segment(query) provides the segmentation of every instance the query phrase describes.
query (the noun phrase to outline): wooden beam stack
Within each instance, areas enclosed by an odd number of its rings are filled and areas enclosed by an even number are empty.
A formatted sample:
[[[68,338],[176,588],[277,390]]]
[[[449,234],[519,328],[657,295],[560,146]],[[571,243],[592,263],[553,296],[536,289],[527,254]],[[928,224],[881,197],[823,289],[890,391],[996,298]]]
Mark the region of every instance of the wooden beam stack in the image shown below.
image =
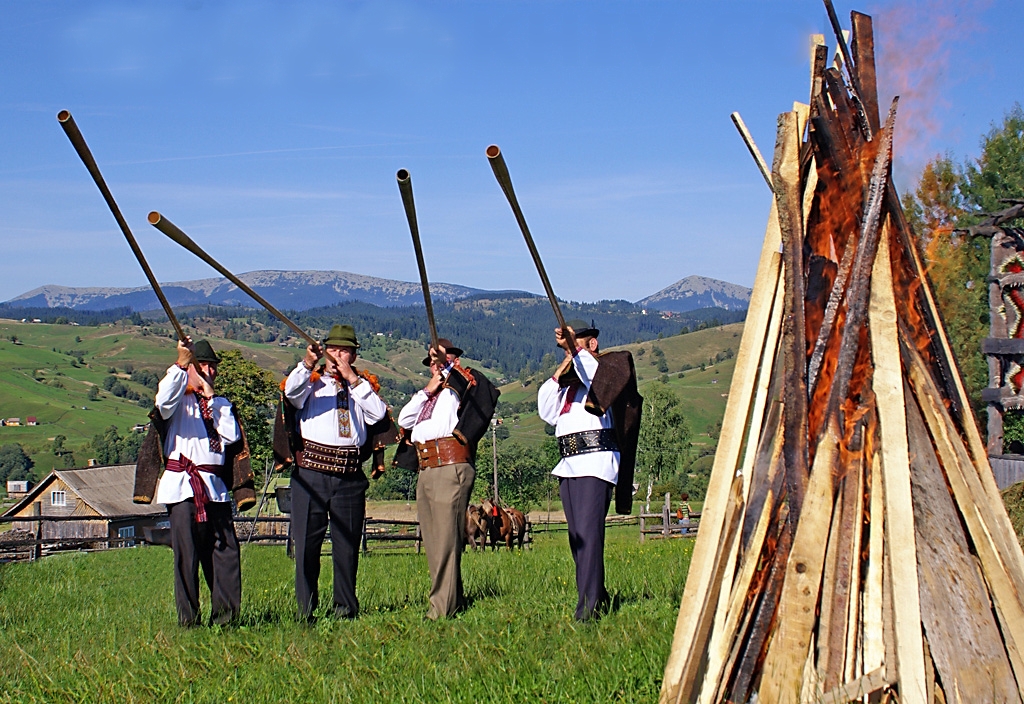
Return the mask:
[[[769,183],[775,194],[712,473],[663,684],[661,702],[844,702],[853,701],[946,702],[1021,702],[1024,691],[1024,557],[1005,512],[911,232],[891,180],[892,133],[897,101],[881,123],[878,106],[871,17],[853,12],[849,46],[831,5],[825,1],[839,47],[832,62],[823,37],[813,39],[810,101],[780,115]]]

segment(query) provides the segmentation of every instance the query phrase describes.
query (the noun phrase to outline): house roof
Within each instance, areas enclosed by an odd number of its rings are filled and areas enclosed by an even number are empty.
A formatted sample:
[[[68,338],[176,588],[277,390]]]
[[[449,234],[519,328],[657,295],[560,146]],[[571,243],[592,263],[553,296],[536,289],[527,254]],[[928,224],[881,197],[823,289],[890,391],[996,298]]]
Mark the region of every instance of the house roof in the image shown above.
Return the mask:
[[[97,512],[100,517],[117,517],[164,514],[166,510],[162,504],[137,504],[133,502],[135,471],[134,465],[113,465],[78,469],[54,470],[43,480],[20,502],[3,514],[6,517],[16,515],[45,491],[55,478],[59,478],[85,503]]]

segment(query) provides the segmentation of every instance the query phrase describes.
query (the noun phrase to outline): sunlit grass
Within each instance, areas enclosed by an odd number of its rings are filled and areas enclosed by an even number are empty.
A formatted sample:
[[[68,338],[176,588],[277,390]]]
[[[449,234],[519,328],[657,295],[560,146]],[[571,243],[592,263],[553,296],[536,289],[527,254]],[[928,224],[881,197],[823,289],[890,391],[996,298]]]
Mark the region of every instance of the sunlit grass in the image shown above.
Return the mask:
[[[579,625],[570,618],[576,600],[572,562],[564,534],[538,535],[532,551],[466,553],[463,564],[470,609],[456,619],[437,623],[423,621],[429,579],[424,555],[376,552],[361,559],[358,586],[363,616],[353,623],[323,618],[310,628],[294,621],[294,565],[281,547],[243,546],[243,611],[238,627],[180,630],[174,614],[170,549],[154,547],[49,557],[38,563],[0,566],[0,671],[5,672],[0,701],[32,702],[173,701],[476,702],[535,701],[656,701],[692,548],[692,540],[638,542],[636,526],[610,529],[606,556],[608,589],[617,595],[618,609],[595,624]],[[330,599],[330,565],[325,556],[320,593]]]

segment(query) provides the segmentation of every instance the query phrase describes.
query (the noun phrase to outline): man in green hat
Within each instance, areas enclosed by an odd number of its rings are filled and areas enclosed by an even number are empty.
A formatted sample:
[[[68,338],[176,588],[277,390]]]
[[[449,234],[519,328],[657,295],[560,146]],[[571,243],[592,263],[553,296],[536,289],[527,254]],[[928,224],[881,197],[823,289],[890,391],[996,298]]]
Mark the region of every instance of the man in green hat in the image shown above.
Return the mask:
[[[178,343],[178,360],[167,371],[157,390],[153,423],[161,440],[165,469],[157,485],[155,499],[168,507],[174,564],[174,591],[179,623],[185,627],[198,625],[200,618],[198,569],[200,564],[211,593],[211,624],[225,624],[237,616],[240,610],[241,586],[239,546],[234,528],[229,492],[233,482],[233,457],[243,454],[244,436],[230,400],[215,394],[214,388],[220,359],[207,341],[193,342],[187,339]]]
[[[307,347],[306,355],[284,381],[284,398],[296,410],[293,429],[301,439],[291,476],[292,511],[291,515],[296,559],[296,595],[300,618],[311,621],[319,601],[318,586],[321,547],[329,523],[332,537],[333,578],[333,612],[339,618],[355,618],[360,610],[356,594],[356,572],[365,511],[365,493],[369,483],[361,468],[360,449],[369,439],[368,427],[387,417],[387,405],[374,389],[372,379],[361,377],[354,367],[359,345],[352,325],[335,324],[322,345],[312,344]],[[322,356],[325,364],[316,369]]]

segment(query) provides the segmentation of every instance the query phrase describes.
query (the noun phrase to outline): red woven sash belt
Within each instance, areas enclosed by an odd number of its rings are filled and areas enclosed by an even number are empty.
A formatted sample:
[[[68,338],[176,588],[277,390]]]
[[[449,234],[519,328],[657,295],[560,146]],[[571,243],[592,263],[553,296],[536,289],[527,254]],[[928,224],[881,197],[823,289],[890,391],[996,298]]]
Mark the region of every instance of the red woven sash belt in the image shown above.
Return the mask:
[[[193,492],[193,497],[196,508],[196,521],[201,523],[207,520],[205,506],[209,499],[206,491],[206,487],[199,473],[200,470],[212,473],[216,473],[221,469],[221,465],[198,465],[192,462],[189,458],[182,456],[178,459],[167,460],[166,470],[172,472],[186,472]]]

